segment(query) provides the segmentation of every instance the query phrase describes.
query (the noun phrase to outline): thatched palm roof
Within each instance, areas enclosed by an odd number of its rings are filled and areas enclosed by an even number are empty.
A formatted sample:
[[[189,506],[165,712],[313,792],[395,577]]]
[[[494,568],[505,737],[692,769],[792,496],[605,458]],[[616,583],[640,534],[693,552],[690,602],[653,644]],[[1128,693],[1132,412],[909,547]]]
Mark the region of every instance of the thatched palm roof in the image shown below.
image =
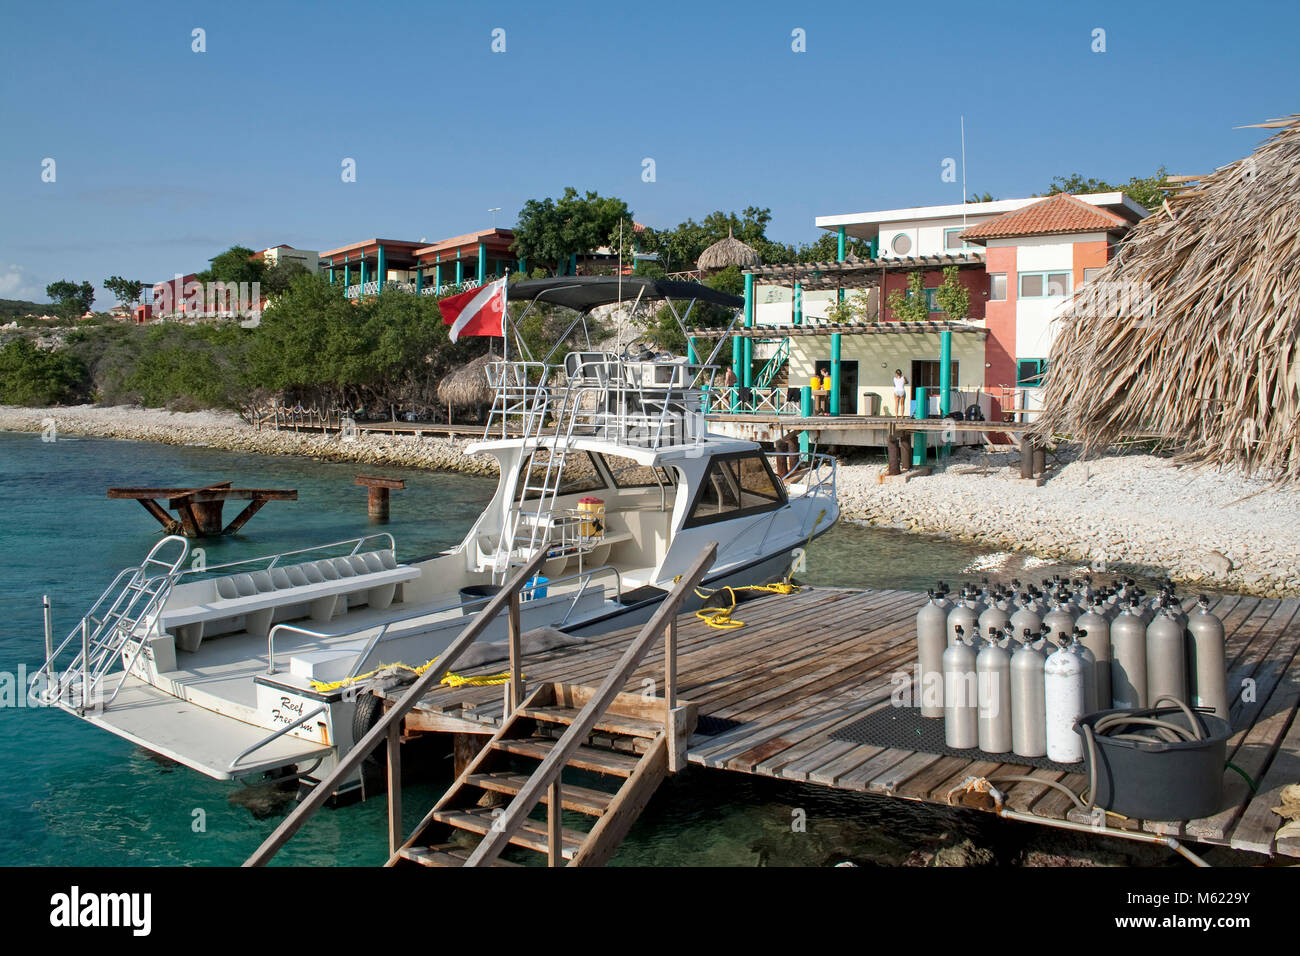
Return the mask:
[[[1101,447],[1125,435],[1156,434],[1180,446],[1189,459],[1213,465],[1236,464],[1284,480],[1300,480],[1300,162],[1300,115],[1260,125],[1281,130],[1250,155],[1188,186],[1135,228],[1114,259],[1068,305],[1051,351],[1044,403],[1047,410],[1035,425],[1039,436],[1063,432],[1091,447]]]
[[[734,265],[741,269],[752,268],[761,264],[761,258],[755,250],[740,240],[735,239],[729,227],[729,236],[712,244],[703,251],[697,261],[697,268],[703,271],[714,271],[723,269]]]
[[[444,377],[438,385],[437,392],[440,401],[452,406],[463,407],[491,404],[494,394],[489,387],[485,372],[485,366],[491,363],[503,361],[501,357],[492,351],[476,358]]]

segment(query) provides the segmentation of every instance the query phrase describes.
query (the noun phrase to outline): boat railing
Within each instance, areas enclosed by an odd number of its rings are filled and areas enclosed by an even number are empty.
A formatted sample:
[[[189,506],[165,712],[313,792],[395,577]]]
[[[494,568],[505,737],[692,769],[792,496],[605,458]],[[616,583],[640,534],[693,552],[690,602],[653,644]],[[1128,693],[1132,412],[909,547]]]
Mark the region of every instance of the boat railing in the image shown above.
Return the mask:
[[[836,499],[838,462],[834,456],[823,453],[811,453],[806,456],[806,460],[795,466],[790,475],[785,476],[784,480],[790,481],[798,471],[804,472],[798,482],[804,487],[797,497],[823,497]]]
[[[267,555],[261,555],[213,565],[204,564],[186,569],[180,572],[180,577],[213,574],[232,568],[267,562],[266,566],[257,570],[270,570],[279,566],[282,560],[290,557],[337,548],[349,547],[348,556],[360,553],[367,541],[382,540],[387,541],[387,549],[396,552],[395,540],[390,532],[377,532],[358,537]]]
[[[76,709],[83,714],[97,694],[101,683],[115,662],[122,658],[130,641],[136,641],[128,659],[123,660],[123,674],[108,700],[97,704],[105,709],[115,700],[146,642],[145,638],[156,622],[162,608],[181,574],[180,568],[189,555],[189,541],[182,536],[169,535],[156,543],[139,566],[121,570],[67,636],[56,646],[47,620],[45,639],[46,660],[31,678],[30,687],[44,681],[41,699],[48,703],[72,707],[67,698],[73,687],[80,687],[75,702]],[[56,671],[58,659],[71,650],[76,650],[74,658],[62,674]]]
[[[427,608],[384,622],[369,640],[345,679],[353,680],[365,670],[375,649],[387,639],[412,636],[421,633],[419,627],[394,636],[393,629],[399,625],[453,611],[468,615],[471,609],[481,608],[492,599],[488,596],[432,608]],[[615,580],[615,600],[621,600],[623,589],[621,572],[612,565],[605,565],[546,581],[531,581],[521,591],[522,604],[537,599],[536,592],[544,588],[552,588],[580,578],[584,579],[582,585],[576,589],[564,616],[559,623],[566,623],[597,575],[612,574]],[[325,639],[341,636],[339,632],[324,632],[286,623],[273,626],[268,634],[268,676],[276,674],[275,659],[276,634],[291,634],[318,639]]]
[[[567,421],[559,422],[560,433],[587,436],[655,449],[696,442],[708,434],[704,413],[704,384],[712,381],[717,366],[683,362],[632,361],[605,354],[571,353],[564,368],[569,382],[560,409]]]
[[[545,426],[550,408],[550,382],[556,367],[542,362],[492,362],[484,366],[484,373],[493,398],[484,433],[485,440],[493,437],[508,438],[521,433],[527,437],[537,437]]]

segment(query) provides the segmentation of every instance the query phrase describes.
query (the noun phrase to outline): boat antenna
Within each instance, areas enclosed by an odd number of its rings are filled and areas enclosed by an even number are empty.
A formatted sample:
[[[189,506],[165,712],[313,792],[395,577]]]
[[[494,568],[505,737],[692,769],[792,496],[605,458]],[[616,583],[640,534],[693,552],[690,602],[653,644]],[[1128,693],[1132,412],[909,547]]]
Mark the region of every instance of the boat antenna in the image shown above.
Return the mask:
[[[967,223],[967,218],[966,207],[967,203],[966,160],[964,130],[964,114],[961,114],[960,120],[961,124],[961,154],[962,176],[962,227],[964,233]]]

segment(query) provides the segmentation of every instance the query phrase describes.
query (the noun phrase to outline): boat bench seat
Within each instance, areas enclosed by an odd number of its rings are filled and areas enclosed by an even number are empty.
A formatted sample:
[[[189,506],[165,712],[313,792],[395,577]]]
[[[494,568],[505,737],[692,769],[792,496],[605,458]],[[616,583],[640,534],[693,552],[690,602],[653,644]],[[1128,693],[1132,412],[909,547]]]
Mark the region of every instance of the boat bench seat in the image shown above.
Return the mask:
[[[277,612],[297,607],[299,614],[280,614],[280,620],[308,615],[315,621],[327,621],[348,608],[349,602],[384,609],[400,598],[398,586],[421,575],[420,569],[397,563],[391,550],[382,550],[214,578],[202,583],[210,586],[208,599],[172,609],[165,608],[160,619],[161,628],[174,633],[179,648],[193,652],[201,644],[206,624],[243,617],[249,634],[267,635]]]

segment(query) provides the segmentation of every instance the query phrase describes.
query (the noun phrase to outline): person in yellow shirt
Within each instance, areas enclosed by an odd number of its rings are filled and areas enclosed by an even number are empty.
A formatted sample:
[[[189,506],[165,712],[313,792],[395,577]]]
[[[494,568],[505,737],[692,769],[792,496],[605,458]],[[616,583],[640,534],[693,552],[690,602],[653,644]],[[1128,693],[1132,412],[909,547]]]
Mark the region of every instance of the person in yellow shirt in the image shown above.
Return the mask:
[[[814,414],[819,415],[829,414],[829,390],[832,385],[828,370],[820,369],[820,377],[815,374],[811,380],[811,388],[814,400]]]

